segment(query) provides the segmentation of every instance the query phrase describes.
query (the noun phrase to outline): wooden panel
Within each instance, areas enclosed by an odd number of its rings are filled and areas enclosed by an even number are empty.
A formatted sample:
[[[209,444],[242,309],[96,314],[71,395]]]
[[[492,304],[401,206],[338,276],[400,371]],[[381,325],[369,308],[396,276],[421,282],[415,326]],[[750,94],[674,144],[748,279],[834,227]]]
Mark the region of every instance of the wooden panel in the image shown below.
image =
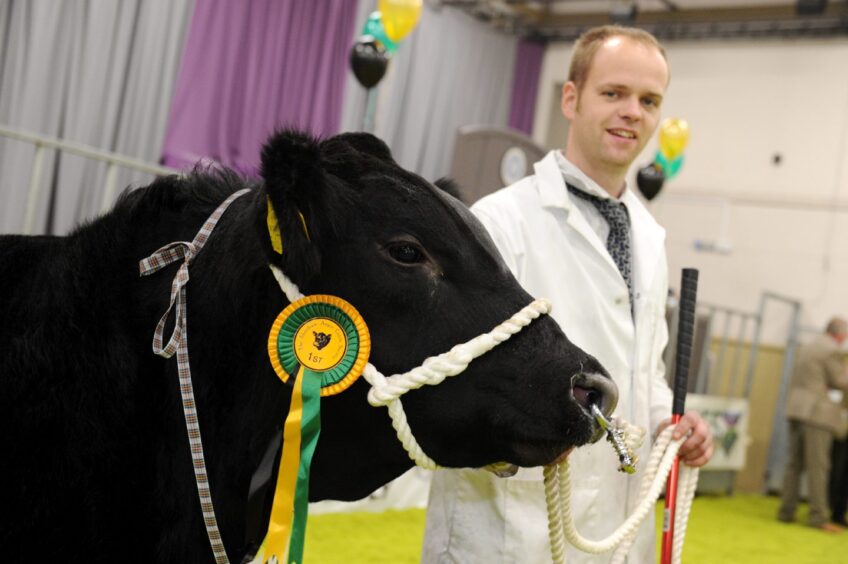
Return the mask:
[[[781,373],[784,354],[784,348],[769,346],[760,346],[758,352],[749,401],[750,413],[748,432],[750,442],[748,448],[745,468],[737,473],[734,487],[736,491],[755,493],[760,493],[764,490],[766,466],[775,410],[779,394]],[[739,344],[731,341],[727,344],[722,367],[716,367],[714,374],[721,374],[717,388],[718,394],[740,397],[743,393],[751,349],[750,343]],[[738,363],[740,373],[731,392],[732,379],[731,374],[733,366]],[[711,346],[712,355],[717,356],[718,348],[716,339]]]

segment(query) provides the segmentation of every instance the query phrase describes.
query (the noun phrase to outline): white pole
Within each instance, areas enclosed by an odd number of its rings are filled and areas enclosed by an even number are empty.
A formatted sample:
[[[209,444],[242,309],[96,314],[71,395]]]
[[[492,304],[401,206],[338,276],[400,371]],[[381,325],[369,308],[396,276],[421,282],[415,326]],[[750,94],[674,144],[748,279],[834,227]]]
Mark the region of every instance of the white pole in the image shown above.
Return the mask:
[[[44,146],[36,142],[36,150],[33,159],[28,197],[24,223],[23,233],[27,235],[32,235],[36,209],[41,185],[42,171],[43,173]]]
[[[108,212],[113,202],[117,179],[117,167],[115,162],[110,162],[107,169],[104,192],[100,210],[104,213]]]

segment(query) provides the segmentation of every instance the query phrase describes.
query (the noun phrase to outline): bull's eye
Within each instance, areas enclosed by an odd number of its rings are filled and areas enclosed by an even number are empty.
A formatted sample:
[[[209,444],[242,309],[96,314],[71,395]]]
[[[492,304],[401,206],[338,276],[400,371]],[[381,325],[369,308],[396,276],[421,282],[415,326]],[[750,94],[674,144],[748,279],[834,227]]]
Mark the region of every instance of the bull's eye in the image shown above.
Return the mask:
[[[404,242],[400,243],[394,243],[388,247],[388,252],[392,259],[403,264],[414,264],[423,262],[424,258],[424,252],[417,246],[408,242]]]

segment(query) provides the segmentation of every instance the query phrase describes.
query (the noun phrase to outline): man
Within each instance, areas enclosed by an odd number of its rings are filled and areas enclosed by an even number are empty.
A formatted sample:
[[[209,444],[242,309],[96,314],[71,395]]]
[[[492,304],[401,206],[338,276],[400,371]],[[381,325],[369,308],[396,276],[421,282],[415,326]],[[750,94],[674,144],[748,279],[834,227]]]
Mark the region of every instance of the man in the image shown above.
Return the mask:
[[[668,284],[663,231],[625,183],[628,169],[656,129],[669,75],[664,53],[654,37],[638,29],[607,26],[587,31],[575,45],[569,76],[562,93],[562,112],[570,122],[566,152],[553,151],[535,165],[535,174],[479,201],[472,208],[488,229],[509,267],[532,295],[548,297],[554,305],[553,316],[574,343],[596,356],[616,381],[621,397],[615,414],[655,434],[668,424],[672,396],[663,375],[662,354],[668,338],[664,315]],[[422,562],[543,563],[551,560],[541,468],[521,469],[513,478],[501,479],[479,470],[439,470],[433,475]],[[619,463],[610,445],[603,441],[570,453],[573,490],[572,506],[578,530],[593,540],[608,536],[637,505],[640,473],[629,477],[616,471]],[[680,451],[683,462],[692,466],[704,465],[712,454],[712,440],[707,424],[695,413],[686,413],[674,431],[678,437],[690,434]],[[648,518],[630,552],[630,563],[654,562],[654,520]],[[568,547],[567,562],[607,562],[611,554],[590,556]],[[652,448],[648,439],[638,454],[644,465]],[[613,206],[618,213],[605,216]]]
[[[848,526],[846,519],[846,511],[848,511],[848,436],[844,435],[835,435],[831,452],[831,470],[829,482],[829,501],[831,512],[831,521],[844,528]],[[842,402],[842,409],[844,413],[848,413],[848,393],[843,393]]]
[[[831,390],[848,391],[848,373],[842,359],[840,347],[848,335],[848,323],[842,318],[833,318],[828,324],[824,333],[808,344],[800,347],[789,386],[785,411],[790,426],[787,469],[785,473],[778,519],[785,522],[793,522],[799,500],[799,482],[803,470],[807,475],[809,505],[808,524],[829,533],[841,532],[842,527],[829,521],[827,490],[830,465],[830,450],[834,434],[844,435],[846,424],[840,404],[830,399],[827,393]]]

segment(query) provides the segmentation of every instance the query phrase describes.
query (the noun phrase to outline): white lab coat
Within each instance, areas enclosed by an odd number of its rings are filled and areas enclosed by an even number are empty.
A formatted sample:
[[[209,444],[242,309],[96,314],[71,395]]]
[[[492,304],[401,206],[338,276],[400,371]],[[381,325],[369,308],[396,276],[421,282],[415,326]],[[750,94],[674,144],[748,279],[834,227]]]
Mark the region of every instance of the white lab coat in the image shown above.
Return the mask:
[[[515,276],[532,296],[549,298],[553,305],[553,315],[572,342],[597,357],[616,382],[621,396],[614,414],[654,433],[659,423],[671,415],[671,392],[665,380],[662,353],[668,338],[665,315],[668,281],[663,230],[629,189],[622,195],[631,219],[635,324],[631,316],[627,287],[604,245],[570,197],[553,151],[535,165],[535,174],[480,200],[471,209],[484,223]],[[482,470],[436,470],[431,487],[422,563],[543,563],[551,561],[541,468],[521,469],[513,478],[502,479]],[[636,506],[641,473],[630,476],[617,472],[618,461],[610,445],[605,440],[576,450],[569,456],[574,488],[572,505],[577,527],[583,536],[596,540],[606,537],[620,525]],[[631,550],[628,563],[655,563],[654,518],[648,518]],[[593,556],[568,548],[567,563],[607,562],[611,554]],[[644,466],[652,446],[647,439],[638,454]]]

